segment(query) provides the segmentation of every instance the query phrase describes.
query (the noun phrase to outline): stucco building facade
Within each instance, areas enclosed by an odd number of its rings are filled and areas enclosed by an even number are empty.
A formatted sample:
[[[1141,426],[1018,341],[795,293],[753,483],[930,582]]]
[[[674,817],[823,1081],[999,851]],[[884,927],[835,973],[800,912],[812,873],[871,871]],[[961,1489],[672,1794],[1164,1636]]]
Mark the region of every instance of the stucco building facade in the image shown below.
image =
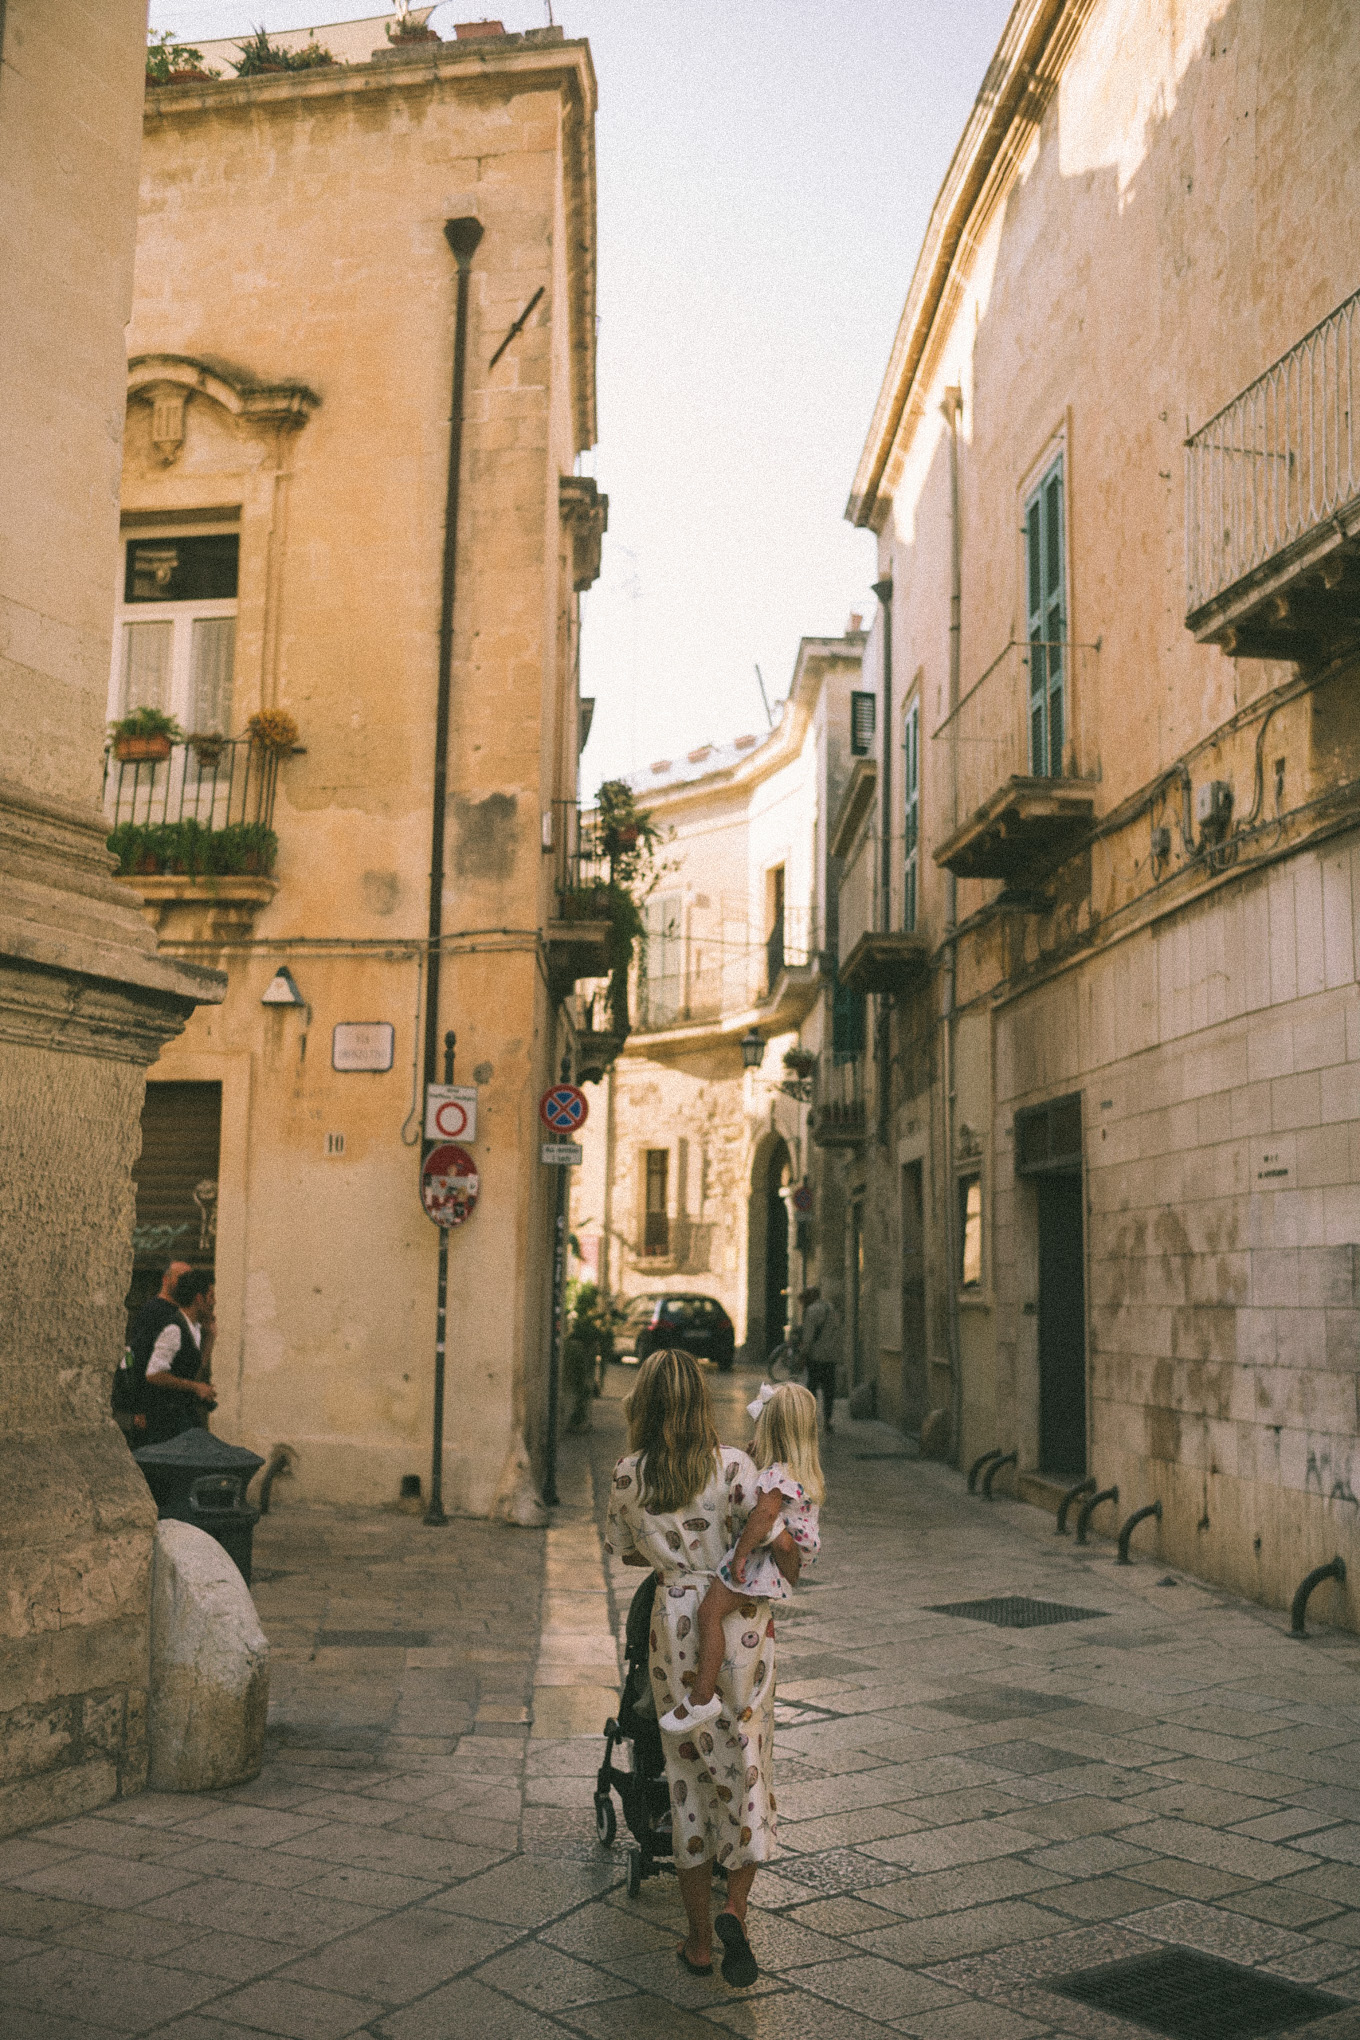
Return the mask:
[[[290,1445],[298,1495],[381,1503],[429,1478],[438,1240],[419,1200],[423,1082],[442,1078],[445,1034],[456,1033],[455,1081],[477,1087],[477,1208],[450,1240],[444,1498],[448,1507],[485,1513],[522,1443],[542,1466],[550,1314],[551,1172],[539,1165],[538,1097],[571,1045],[569,993],[580,968],[597,966],[603,930],[559,927],[577,789],[579,592],[595,574],[606,507],[576,459],[594,440],[594,79],[588,48],[554,30],[387,48],[379,21],[351,62],[305,72],[172,85],[148,93],[129,375],[110,714],[155,701],[193,738],[156,769],[110,766],[109,820],[199,819],[218,845],[208,876],[151,853],[120,879],[156,924],[162,953],[224,970],[228,995],[155,1064],[139,1185],[139,1240],[147,1273],[177,1243],[216,1260],[218,1430],[264,1452]],[[272,751],[249,736],[277,710],[297,727]]]
[[[864,640],[856,617],[844,637],[803,639],[788,694],[772,731],[655,763],[630,778],[635,799],[660,830],[659,877],[647,904],[634,995],[635,1028],[593,1097],[582,1170],[573,1190],[573,1223],[582,1273],[600,1281],[619,1303],[641,1294],[676,1292],[712,1296],[726,1308],[747,1358],[762,1362],[792,1320],[812,1244],[807,1200],[809,1080],[782,1060],[805,1037],[819,1039],[828,985],[828,940],[834,940],[834,888],[828,848],[828,813],[838,802],[851,765],[851,697],[857,687]],[[758,1067],[743,1067],[742,1038],[756,1034],[764,1046]]]
[[[109,876],[99,796],[117,518],[117,446],[133,257],[146,15],[144,0],[114,0],[84,18],[77,41],[39,0],[10,0],[0,11],[0,257],[7,283],[0,352],[6,399],[0,442],[0,988],[0,1833],[92,1807],[144,1784],[154,1504],[108,1411],[113,1371],[121,1355],[133,1219],[132,1175],[146,1068],[200,1000],[221,997],[221,981],[157,955],[151,930]]]
[[[840,948],[873,934],[859,981],[871,1002],[862,1130],[845,1166],[871,1238],[857,1336],[865,1379],[915,1377],[909,1413],[966,1462],[991,1447],[1016,1452],[1025,1491],[1048,1496],[1085,1476],[1120,1489],[1120,1511],[1160,1499],[1165,1556],[1277,1606],[1318,1559],[1356,1555],[1360,1060],[1356,533],[1360,526],[1360,452],[1353,412],[1360,241],[1355,226],[1360,38],[1344,5],[1282,11],[1250,0],[1133,8],[1116,0],[1020,0],[935,205],[848,510],[877,536],[882,600],[868,659],[892,739],[864,827],[887,883],[844,895]],[[1331,1612],[1354,1623],[1350,1588]]]

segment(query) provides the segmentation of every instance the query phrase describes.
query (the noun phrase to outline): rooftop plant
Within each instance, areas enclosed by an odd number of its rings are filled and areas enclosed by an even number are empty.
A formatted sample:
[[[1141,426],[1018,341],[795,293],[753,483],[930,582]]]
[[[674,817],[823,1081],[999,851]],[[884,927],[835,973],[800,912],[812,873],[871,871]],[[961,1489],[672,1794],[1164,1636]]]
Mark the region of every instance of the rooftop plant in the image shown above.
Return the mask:
[[[328,49],[316,42],[312,31],[310,41],[299,50],[290,50],[270,41],[267,30],[261,25],[247,41],[236,44],[242,57],[231,66],[238,76],[245,77],[281,72],[299,72],[334,64],[336,60]]]
[[[178,43],[169,29],[149,40],[146,57],[146,79],[148,84],[156,86],[216,78],[221,74],[204,67],[202,52],[194,47]]]

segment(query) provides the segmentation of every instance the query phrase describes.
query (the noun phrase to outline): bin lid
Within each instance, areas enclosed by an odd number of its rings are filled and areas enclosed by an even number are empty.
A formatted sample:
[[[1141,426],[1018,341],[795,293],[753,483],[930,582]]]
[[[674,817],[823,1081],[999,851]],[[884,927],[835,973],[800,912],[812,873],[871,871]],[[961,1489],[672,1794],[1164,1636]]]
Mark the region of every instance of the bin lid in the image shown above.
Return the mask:
[[[229,1444],[204,1428],[194,1427],[167,1441],[144,1446],[131,1455],[140,1465],[201,1473],[250,1470],[247,1478],[265,1463],[263,1457],[245,1448]]]

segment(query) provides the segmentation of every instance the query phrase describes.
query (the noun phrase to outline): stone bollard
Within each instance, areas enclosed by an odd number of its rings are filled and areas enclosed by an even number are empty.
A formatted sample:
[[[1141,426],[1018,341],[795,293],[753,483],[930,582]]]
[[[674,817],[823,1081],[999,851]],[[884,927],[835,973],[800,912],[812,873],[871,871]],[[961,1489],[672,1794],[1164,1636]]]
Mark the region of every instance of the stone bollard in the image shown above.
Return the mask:
[[[157,1525],[152,1585],[149,1788],[164,1791],[196,1792],[231,1785],[255,1777],[261,1770],[268,1698],[268,1647],[251,1595],[234,1563],[216,1540],[194,1525],[168,1518]]]

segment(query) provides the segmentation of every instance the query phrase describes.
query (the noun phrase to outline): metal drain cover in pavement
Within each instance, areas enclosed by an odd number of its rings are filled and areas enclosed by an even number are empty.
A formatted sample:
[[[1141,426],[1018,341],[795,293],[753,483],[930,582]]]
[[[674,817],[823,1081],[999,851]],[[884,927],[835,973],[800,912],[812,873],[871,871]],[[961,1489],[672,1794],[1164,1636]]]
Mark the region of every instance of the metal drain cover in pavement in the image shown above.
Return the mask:
[[[927,1611],[967,1618],[1006,1628],[1022,1629],[1104,1617],[1106,1612],[1011,1595],[949,1604],[934,1605]]]
[[[1344,2007],[1345,2001],[1316,1989],[1216,1959],[1186,1948],[1171,1947],[1043,1982],[1044,1988],[1086,2005],[1126,2019],[1175,2040],[1252,2040],[1252,2036],[1285,2033]]]

